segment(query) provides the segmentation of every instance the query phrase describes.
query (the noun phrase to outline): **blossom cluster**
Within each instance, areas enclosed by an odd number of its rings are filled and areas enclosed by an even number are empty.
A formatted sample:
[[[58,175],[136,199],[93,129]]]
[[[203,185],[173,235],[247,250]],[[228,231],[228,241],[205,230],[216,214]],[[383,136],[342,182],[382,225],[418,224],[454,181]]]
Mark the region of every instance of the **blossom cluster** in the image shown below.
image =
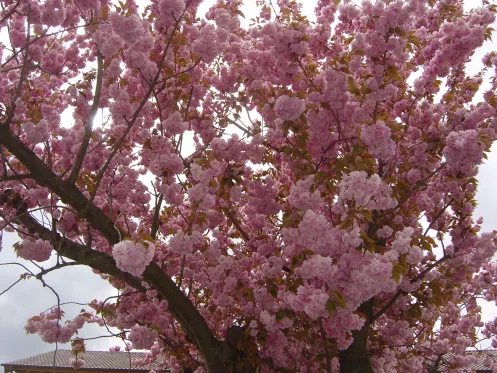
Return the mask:
[[[392,192],[391,187],[387,184],[376,174],[374,174],[368,177],[367,173],[363,171],[354,171],[347,175],[344,175],[339,184],[340,191],[339,196],[343,204],[346,201],[354,202],[355,206],[358,207],[362,206],[371,210],[386,210],[394,207],[397,205],[397,201],[391,196]]]
[[[66,343],[71,340],[71,339],[77,331],[83,327],[86,322],[97,322],[97,319],[90,315],[88,316],[83,313],[77,316],[72,320],[62,324],[61,318],[62,320],[63,312],[59,309],[55,307],[49,311],[33,317],[29,319],[25,329],[28,334],[38,333],[43,341],[50,343]]]
[[[433,370],[432,362],[443,361],[450,372],[465,369],[474,360],[464,353],[476,344],[477,329],[484,326],[483,336],[497,345],[497,322],[483,324],[478,299],[496,301],[497,266],[490,261],[497,251],[497,233],[482,233],[482,220],[474,218],[478,169],[497,136],[497,53],[491,52],[484,57],[484,72],[469,77],[466,62],[479,56],[475,49],[491,36],[495,10],[491,4],[469,11],[457,0],[362,1],[359,7],[348,1],[316,0],[316,23],[308,21],[295,0],[257,1],[258,15],[245,25],[242,2],[219,0],[202,16],[198,8],[201,0],[151,0],[149,4],[112,0],[8,0],[0,10],[0,28],[9,34],[0,48],[0,100],[3,109],[0,130],[0,232],[18,230],[23,238],[15,247],[20,258],[45,262],[54,249],[40,232],[52,231],[55,241],[65,239],[62,253],[77,259],[86,250],[107,259],[104,266],[88,260],[102,278],[119,290],[118,298],[92,302],[90,306],[126,339],[126,349],[148,349],[139,365],[157,363],[157,370],[206,372],[249,369],[269,373],[281,371],[338,372],[357,363],[356,355],[375,372],[412,373]],[[29,320],[26,330],[49,342],[69,342],[85,322],[99,322],[90,312],[63,323],[61,311],[52,310]],[[216,366],[220,352],[211,346],[223,346],[226,340],[240,348],[229,368]],[[70,361],[80,369],[81,359]]]
[[[135,276],[141,276],[150,262],[151,262],[154,256],[155,246],[148,242],[136,242],[129,240],[124,240],[113,246],[112,255],[118,268]]]
[[[17,247],[17,255],[22,258],[28,260],[32,260],[40,262],[44,262],[50,258],[53,248],[51,243],[42,239],[30,240],[32,239],[24,239]]]
[[[304,112],[305,108],[305,103],[303,100],[296,97],[291,97],[286,95],[282,95],[276,100],[274,109],[276,114],[280,119],[285,120],[295,120]]]
[[[136,325],[132,327],[130,332],[128,336],[129,340],[132,342],[133,348],[138,349],[150,349],[158,336],[157,331],[151,330],[145,326]]]
[[[368,147],[369,151],[373,157],[375,157],[385,162],[390,161],[395,152],[395,144],[391,137],[391,129],[383,123],[385,122],[379,121],[374,124],[369,126],[363,126],[361,132],[361,139]]]

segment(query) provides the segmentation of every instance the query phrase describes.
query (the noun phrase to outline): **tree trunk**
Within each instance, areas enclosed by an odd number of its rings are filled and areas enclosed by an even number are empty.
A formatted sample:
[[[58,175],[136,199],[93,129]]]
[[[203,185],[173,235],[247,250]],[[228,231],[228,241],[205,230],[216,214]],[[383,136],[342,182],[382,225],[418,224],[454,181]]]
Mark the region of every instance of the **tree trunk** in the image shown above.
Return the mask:
[[[184,328],[197,348],[203,356],[208,373],[227,373],[227,363],[235,353],[232,347],[216,339],[205,320],[190,300],[177,286],[174,281],[163,272],[156,263],[152,262],[146,269],[143,275],[144,280],[150,283],[161,296],[168,301],[169,311]],[[32,177],[38,184],[46,187],[59,196],[63,202],[69,205],[86,219],[88,223],[102,234],[111,245],[120,241],[119,233],[111,219],[96,206],[91,203],[76,186],[64,180],[58,176],[6,126],[0,125],[0,143],[20,161],[30,172]],[[16,195],[13,191],[7,191],[0,196],[0,205],[7,203],[19,210],[15,221],[30,231],[38,234],[40,238],[52,243],[55,249],[59,250],[60,254],[78,262],[89,266],[102,272],[119,278],[139,290],[144,290],[139,279],[118,269],[113,258],[107,254],[93,250],[63,237],[40,224],[31,216],[21,197]]]
[[[340,363],[340,373],[374,373],[373,370],[370,356],[367,347],[368,332],[371,325],[371,321],[373,316],[373,312],[374,298],[372,298],[359,307],[358,311],[365,315],[366,319],[365,323],[361,329],[352,332],[353,342],[346,350],[340,351],[339,355]]]
[[[353,343],[345,350],[341,351],[339,355],[340,361],[340,373],[373,373],[371,361],[366,345],[368,332],[369,328],[369,324],[366,324],[362,329],[353,332]]]

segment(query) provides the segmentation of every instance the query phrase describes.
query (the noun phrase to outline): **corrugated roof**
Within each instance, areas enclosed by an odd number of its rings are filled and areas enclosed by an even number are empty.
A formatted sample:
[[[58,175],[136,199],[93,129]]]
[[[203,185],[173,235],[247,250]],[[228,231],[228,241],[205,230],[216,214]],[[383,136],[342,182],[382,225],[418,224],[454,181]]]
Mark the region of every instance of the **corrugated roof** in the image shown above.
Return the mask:
[[[490,367],[485,365],[485,360],[488,356],[489,357],[493,360],[491,361],[497,362],[497,350],[493,349],[487,349],[489,350],[481,351],[468,351],[469,354],[473,354],[477,357],[477,361],[473,364],[469,365],[468,368],[474,369],[478,371],[493,371]]]
[[[146,367],[139,367],[132,361],[136,359],[142,359],[145,355],[144,353],[132,352],[88,351],[78,356],[85,361],[85,365],[79,370],[133,370],[148,371],[152,369],[156,369],[157,365]],[[3,366],[47,367],[48,368],[53,367],[55,350],[50,352],[44,353],[1,364]],[[488,355],[492,360],[497,362],[497,349],[489,349],[484,351],[467,351],[468,354],[473,354],[477,357],[477,361],[466,368],[470,369],[474,369],[478,372],[491,371],[491,368],[485,365],[485,359]],[[70,350],[56,350],[55,365],[60,368],[72,368],[69,362],[70,359],[75,357]]]
[[[142,359],[145,355],[144,353],[130,352],[92,351],[88,351],[82,354],[79,354],[79,358],[83,359],[85,363],[81,370],[89,369],[110,370],[134,370],[149,371],[155,367],[139,367],[132,361],[136,359]],[[1,364],[4,366],[49,367],[54,367],[54,354],[55,356],[55,366],[62,368],[72,368],[69,362],[74,356],[70,350],[60,350],[48,352]]]
[[[475,363],[469,365],[463,369],[464,372],[468,372],[487,373],[493,371],[491,367],[487,364],[485,364],[487,357],[491,358],[491,362],[497,362],[497,349],[488,349],[479,351],[475,350],[467,350],[466,353],[468,355],[472,355],[476,357]],[[454,355],[453,353],[447,353],[444,357],[445,362],[449,362],[453,359]],[[442,366],[439,367],[439,371],[441,372],[442,367],[445,363],[441,363]]]

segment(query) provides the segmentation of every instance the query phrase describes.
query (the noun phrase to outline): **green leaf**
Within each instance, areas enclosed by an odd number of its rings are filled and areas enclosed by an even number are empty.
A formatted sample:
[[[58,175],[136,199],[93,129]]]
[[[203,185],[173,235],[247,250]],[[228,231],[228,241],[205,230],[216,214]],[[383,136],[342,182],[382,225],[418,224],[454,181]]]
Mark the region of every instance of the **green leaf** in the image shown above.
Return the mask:
[[[332,315],[336,312],[337,308],[333,300],[329,299],[326,304],[325,306],[329,313]]]
[[[297,136],[295,140],[298,147],[302,149],[305,149],[306,145],[306,140],[305,136]]]
[[[254,289],[252,288],[248,288],[246,291],[246,295],[245,297],[247,301],[252,301],[254,298]]]
[[[373,221],[372,212],[369,210],[363,210],[359,213],[367,220],[365,221],[371,222]]]
[[[288,309],[281,309],[283,310],[279,310],[276,314],[276,320],[279,321],[280,321],[286,317],[292,316],[294,313],[294,312]]]
[[[245,19],[245,17],[244,13],[240,10],[238,9],[239,10],[235,10],[234,12],[239,15],[243,18]]]
[[[353,219],[349,217],[347,217],[340,225],[340,229],[345,230],[353,226]]]
[[[429,242],[425,241],[427,240],[422,240],[421,243],[420,242],[422,248],[427,251],[432,252],[432,247]]]
[[[346,301],[344,295],[338,290],[334,290],[331,292],[331,296],[333,300],[339,307],[344,308],[346,304]]]
[[[349,75],[348,80],[348,84],[349,92],[359,97],[361,96],[361,92],[357,85],[356,85],[355,81],[352,76],[351,78]]]
[[[392,276],[394,280],[398,283],[399,283],[402,277],[405,273],[406,272],[406,268],[403,265],[399,264],[395,264],[392,270]]]

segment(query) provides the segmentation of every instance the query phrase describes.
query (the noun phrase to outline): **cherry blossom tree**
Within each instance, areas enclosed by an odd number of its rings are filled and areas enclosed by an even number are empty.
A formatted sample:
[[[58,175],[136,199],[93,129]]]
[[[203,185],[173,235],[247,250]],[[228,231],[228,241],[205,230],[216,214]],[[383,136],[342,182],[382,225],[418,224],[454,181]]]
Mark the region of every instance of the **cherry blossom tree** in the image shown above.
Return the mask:
[[[132,348],[150,350],[143,364],[156,360],[173,372],[461,372],[475,357],[464,352],[484,338],[497,345],[497,322],[482,323],[479,299],[497,300],[497,265],[490,260],[497,250],[497,232],[480,233],[482,220],[473,217],[478,170],[497,135],[497,53],[485,54],[481,71],[473,75],[465,69],[477,49],[490,37],[497,7],[487,1],[467,13],[460,0],[384,0],[356,2],[319,0],[315,7],[316,22],[308,21],[295,0],[257,0],[259,15],[243,28],[242,1],[218,0],[202,18],[196,12],[202,0],[152,0],[140,9],[134,0],[2,0],[0,26],[3,37],[0,47],[0,229],[21,236],[15,247],[18,257],[39,263],[56,254],[58,264],[31,274],[40,280],[50,271],[75,264],[88,266],[120,291],[116,298],[93,302],[73,320],[64,320],[60,305],[29,320],[25,329],[50,343],[73,341],[76,367],[84,363],[76,357],[85,348],[76,331],[91,321],[120,329]]]

